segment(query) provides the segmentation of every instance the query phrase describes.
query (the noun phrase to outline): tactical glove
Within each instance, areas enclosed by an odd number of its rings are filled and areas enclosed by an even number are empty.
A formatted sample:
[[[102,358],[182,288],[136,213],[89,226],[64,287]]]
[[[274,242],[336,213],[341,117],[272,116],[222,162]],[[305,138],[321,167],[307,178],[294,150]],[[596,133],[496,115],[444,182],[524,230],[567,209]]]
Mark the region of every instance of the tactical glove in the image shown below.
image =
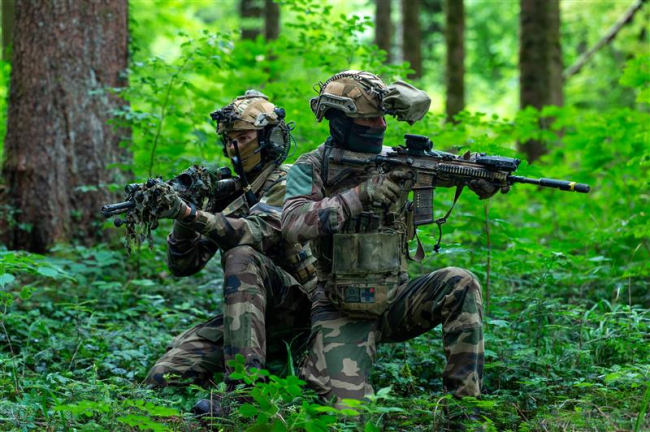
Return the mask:
[[[392,172],[388,174],[380,174],[370,178],[360,185],[358,187],[359,198],[363,204],[371,204],[378,207],[388,207],[397,201],[402,191],[398,182],[410,178],[406,173],[396,172]]]
[[[469,182],[468,186],[481,200],[490,198],[494,195],[500,190],[504,194],[510,190],[510,186],[505,186],[501,187],[482,179],[476,179]]]
[[[188,206],[175,191],[166,191],[166,193],[161,194],[157,203],[155,215],[159,219],[183,219],[186,215]]]

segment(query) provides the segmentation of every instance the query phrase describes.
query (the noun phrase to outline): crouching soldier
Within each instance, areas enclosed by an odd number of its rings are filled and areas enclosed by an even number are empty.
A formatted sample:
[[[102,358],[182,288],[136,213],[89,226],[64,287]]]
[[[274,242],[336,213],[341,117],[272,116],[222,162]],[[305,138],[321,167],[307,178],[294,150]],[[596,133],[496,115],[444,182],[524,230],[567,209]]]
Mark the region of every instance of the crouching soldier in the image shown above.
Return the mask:
[[[290,126],[284,120],[284,110],[275,106],[261,93],[249,90],[230,104],[212,114],[226,154],[232,160],[236,172],[248,180],[248,191],[217,202],[210,211],[198,211],[178,198],[164,216],[175,220],[173,229],[168,238],[168,266],[175,276],[190,276],[201,270],[217,251],[221,250],[221,262],[224,272],[224,313],[185,332],[172,341],[167,351],[151,369],[145,380],[156,387],[190,381],[206,386],[216,372],[225,372],[224,379],[231,389],[238,382],[228,378],[233,371],[227,362],[239,354],[244,355],[246,368],[263,368],[270,357],[287,358],[285,342],[298,346],[305,343],[309,333],[309,301],[303,290],[315,284],[314,260],[309,249],[296,242],[285,242],[281,236],[280,217],[289,165],[282,165],[290,147]],[[207,400],[201,400],[192,410],[197,414],[219,415],[220,407]]]

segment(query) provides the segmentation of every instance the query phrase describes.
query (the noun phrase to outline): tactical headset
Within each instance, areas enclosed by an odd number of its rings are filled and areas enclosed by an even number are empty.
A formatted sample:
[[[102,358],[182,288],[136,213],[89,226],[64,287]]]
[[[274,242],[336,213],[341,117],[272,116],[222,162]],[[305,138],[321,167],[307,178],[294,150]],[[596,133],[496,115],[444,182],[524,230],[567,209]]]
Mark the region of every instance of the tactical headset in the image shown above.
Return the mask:
[[[295,122],[285,123],[284,119],[286,115],[284,108],[275,107],[274,112],[278,117],[279,123],[266,126],[262,129],[257,129],[257,136],[260,148],[255,152],[262,152],[262,165],[266,163],[271,162],[278,166],[288,157],[292,144],[294,140],[291,134],[295,127]],[[211,118],[218,123],[232,124],[238,119],[231,104],[210,114]],[[218,133],[223,147],[224,155],[228,157],[227,150],[227,143],[228,145],[227,133],[225,132]],[[260,169],[261,165],[253,169],[255,170]]]

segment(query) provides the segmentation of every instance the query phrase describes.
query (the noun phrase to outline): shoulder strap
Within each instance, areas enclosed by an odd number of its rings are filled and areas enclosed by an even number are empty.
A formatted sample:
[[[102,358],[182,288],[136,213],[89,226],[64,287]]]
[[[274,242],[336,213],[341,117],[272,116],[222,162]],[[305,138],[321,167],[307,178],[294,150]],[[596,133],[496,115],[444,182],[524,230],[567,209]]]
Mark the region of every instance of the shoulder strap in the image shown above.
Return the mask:
[[[257,196],[266,182],[269,176],[277,166],[272,163],[265,167],[259,176],[255,179],[251,185],[251,189],[256,196]]]
[[[328,182],[329,172],[329,156],[333,148],[333,142],[331,137],[329,137],[324,144],[324,149],[322,157],[322,166],[321,177],[325,186],[329,186],[329,180]]]

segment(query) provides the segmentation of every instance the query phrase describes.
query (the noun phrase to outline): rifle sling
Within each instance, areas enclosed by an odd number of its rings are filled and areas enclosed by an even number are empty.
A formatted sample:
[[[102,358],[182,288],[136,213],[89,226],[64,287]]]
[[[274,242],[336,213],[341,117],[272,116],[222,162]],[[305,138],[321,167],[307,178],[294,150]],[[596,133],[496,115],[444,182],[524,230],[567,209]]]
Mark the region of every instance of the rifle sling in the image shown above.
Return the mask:
[[[270,163],[253,182],[251,185],[251,189],[256,196],[268,178],[271,173],[276,167],[275,163]]]
[[[407,247],[407,259],[417,262],[421,262],[422,260],[425,256],[425,252],[416,230],[415,237],[415,238],[417,242],[417,248],[416,253],[413,257],[410,254]]]
[[[463,190],[464,185],[457,186],[453,202],[451,207],[443,217],[436,220],[433,222],[439,227],[439,237],[437,242],[434,246],[434,251],[438,253],[440,249],[440,245],[442,236],[442,230],[441,226],[446,222],[451,213]],[[417,262],[421,262],[425,256],[425,252],[416,230],[415,234],[415,238],[417,242],[417,248],[415,256],[411,256],[407,247],[407,259]]]
[[[249,190],[257,197],[269,176],[276,167],[275,163],[270,163],[249,186]],[[223,215],[229,216],[233,214],[238,210],[242,208],[247,209],[244,211],[247,215],[250,208],[244,192],[243,194],[239,196],[224,208],[222,211]]]
[[[434,246],[434,251],[439,253],[442,234],[442,225],[446,223],[448,218],[455,206],[463,190],[464,186],[462,184],[457,186],[454,198],[452,205],[447,212],[443,217],[436,220],[433,222],[438,226],[439,232],[439,237],[437,242]]]

